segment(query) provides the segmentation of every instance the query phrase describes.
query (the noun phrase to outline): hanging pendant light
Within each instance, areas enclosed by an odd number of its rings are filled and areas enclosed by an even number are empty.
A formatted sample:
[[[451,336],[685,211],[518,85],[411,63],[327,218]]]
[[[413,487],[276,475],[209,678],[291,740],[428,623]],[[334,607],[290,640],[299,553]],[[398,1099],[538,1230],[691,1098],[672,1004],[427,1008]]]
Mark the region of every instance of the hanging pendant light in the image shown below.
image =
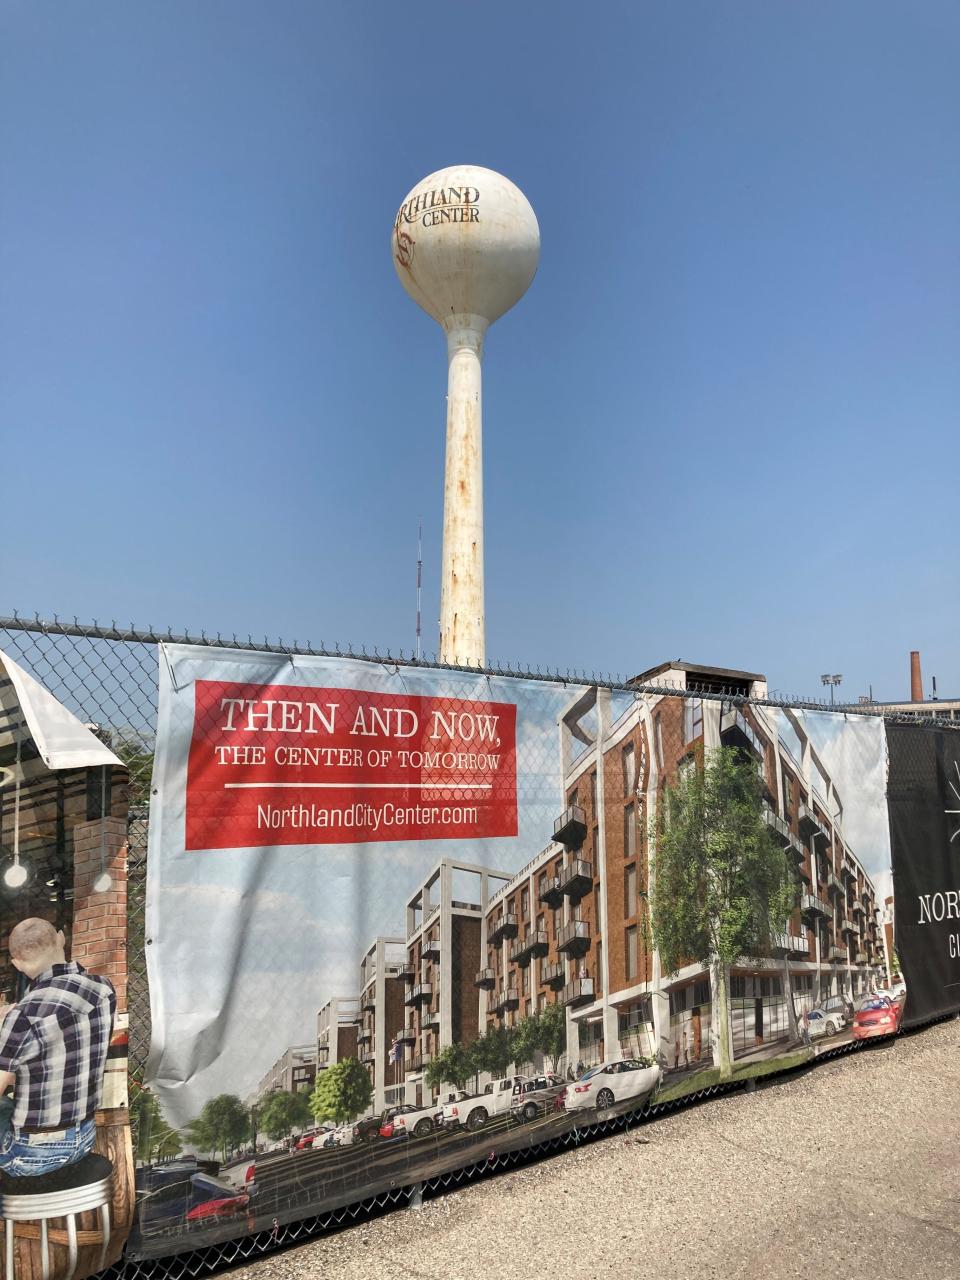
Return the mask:
[[[31,873],[30,861],[21,859],[19,849],[20,826],[21,760],[21,740],[18,733],[16,744],[13,852],[12,859],[7,860],[2,873],[3,884],[9,889],[19,890],[27,883]]]
[[[101,789],[101,822],[100,873],[94,881],[92,887],[93,893],[103,893],[112,889],[113,881],[106,867],[106,794],[107,768],[105,764],[102,768]]]

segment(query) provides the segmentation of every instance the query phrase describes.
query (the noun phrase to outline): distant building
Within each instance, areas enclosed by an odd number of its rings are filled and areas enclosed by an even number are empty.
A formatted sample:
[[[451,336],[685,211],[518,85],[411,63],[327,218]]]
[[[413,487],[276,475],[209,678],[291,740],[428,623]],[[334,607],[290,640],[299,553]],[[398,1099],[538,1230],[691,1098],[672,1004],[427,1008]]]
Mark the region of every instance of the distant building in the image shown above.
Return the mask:
[[[933,697],[924,699],[919,651],[912,651],[910,657],[910,670],[911,696],[909,701],[897,702],[876,701],[868,697],[861,697],[858,704],[860,708],[867,707],[872,711],[921,718],[935,718],[952,721],[960,721],[960,698],[940,698],[936,696],[936,680],[933,681]]]
[[[357,1039],[360,1059],[367,1067],[374,1090],[373,1109],[380,1112],[393,1099],[394,1091],[402,1079],[402,1068],[393,1049],[404,1023],[406,986],[404,972],[407,959],[405,938],[379,937],[370,946],[361,963],[361,981],[360,1010]]]
[[[405,1100],[419,1101],[430,1096],[423,1083],[423,1071],[440,1049],[454,1043],[470,1043],[481,1031],[476,979],[484,946],[483,930],[490,894],[506,880],[506,875],[471,863],[446,860],[440,862],[407,902],[406,917],[407,962],[405,969],[407,1015],[400,1034],[405,1050],[403,1083]]]
[[[358,1057],[358,1026],[360,1018],[359,999],[354,997],[333,997],[322,1006],[317,1015],[317,1035],[316,1058],[318,1071],[324,1070],[344,1059]]]
[[[296,1093],[304,1089],[312,1089],[316,1075],[317,1057],[316,1046],[312,1044],[288,1048],[261,1080],[258,1087],[258,1097],[276,1090],[292,1093]]]

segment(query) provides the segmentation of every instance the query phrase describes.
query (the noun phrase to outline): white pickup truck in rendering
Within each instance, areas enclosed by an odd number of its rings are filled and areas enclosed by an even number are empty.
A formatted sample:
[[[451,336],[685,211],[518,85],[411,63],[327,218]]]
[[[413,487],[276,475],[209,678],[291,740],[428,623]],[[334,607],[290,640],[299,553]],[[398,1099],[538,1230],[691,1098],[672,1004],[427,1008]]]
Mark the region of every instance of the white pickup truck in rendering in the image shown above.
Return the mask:
[[[515,1091],[519,1091],[526,1078],[519,1075],[496,1080],[487,1085],[482,1093],[475,1095],[459,1095],[456,1100],[446,1103],[442,1109],[441,1126],[447,1130],[462,1126],[473,1132],[483,1127],[492,1117],[510,1114]]]

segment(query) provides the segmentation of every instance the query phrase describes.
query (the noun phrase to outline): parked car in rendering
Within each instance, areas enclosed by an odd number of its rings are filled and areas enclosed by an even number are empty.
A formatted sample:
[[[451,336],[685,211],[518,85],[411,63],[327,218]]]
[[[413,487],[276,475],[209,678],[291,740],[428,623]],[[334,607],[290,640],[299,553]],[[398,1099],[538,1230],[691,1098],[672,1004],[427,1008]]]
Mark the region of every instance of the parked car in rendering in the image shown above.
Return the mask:
[[[380,1127],[389,1110],[377,1115],[365,1117],[354,1124],[352,1132],[353,1142],[368,1142],[376,1140],[379,1136]]]
[[[806,1015],[806,1024],[808,1033],[811,1040],[837,1034],[843,1027],[841,1015],[836,1011],[828,1015],[820,1008],[809,1010]]]
[[[854,1015],[852,1031],[853,1039],[858,1040],[892,1034],[898,1029],[903,1008],[902,1001],[892,1001],[888,997],[880,995],[862,1001]]]
[[[513,1105],[514,1091],[526,1082],[527,1076],[511,1076],[490,1082],[481,1094],[467,1096],[443,1107],[441,1124],[444,1129],[454,1129],[462,1126],[472,1131],[480,1129],[494,1116],[509,1114]]]
[[[402,1104],[390,1108],[382,1114],[379,1134],[381,1138],[407,1137],[411,1136],[422,1137],[435,1132],[436,1105],[432,1103],[426,1107],[417,1107],[411,1104]]]
[[[822,1000],[816,1007],[820,1012],[833,1021],[838,1030],[852,1022],[854,1009],[852,1002],[845,995],[834,995]]]
[[[315,1141],[315,1146],[321,1146],[328,1148],[351,1145],[353,1141],[354,1127],[348,1124],[332,1129],[324,1135],[322,1143],[319,1139]]]
[[[518,1123],[530,1123],[539,1117],[562,1108],[561,1098],[566,1086],[562,1078],[553,1072],[530,1079],[514,1089],[512,1098],[511,1111],[514,1118]]]
[[[661,1078],[661,1068],[649,1059],[636,1058],[602,1063],[586,1072],[574,1083],[567,1085],[563,1094],[565,1110],[593,1108],[604,1110],[619,1102],[630,1100],[639,1104],[647,1100],[659,1085]]]
[[[188,1210],[185,1216],[187,1222],[196,1222],[218,1220],[232,1217],[245,1212],[249,1203],[249,1196],[243,1193],[207,1200]]]
[[[332,1124],[327,1123],[305,1133],[295,1142],[293,1148],[295,1153],[324,1145],[324,1139],[336,1127]]]

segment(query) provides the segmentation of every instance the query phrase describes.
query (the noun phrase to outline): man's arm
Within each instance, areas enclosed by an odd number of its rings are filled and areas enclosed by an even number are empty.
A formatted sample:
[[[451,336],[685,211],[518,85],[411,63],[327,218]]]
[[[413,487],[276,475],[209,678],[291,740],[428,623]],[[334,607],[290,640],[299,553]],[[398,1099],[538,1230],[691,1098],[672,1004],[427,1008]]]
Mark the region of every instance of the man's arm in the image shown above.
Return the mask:
[[[7,1071],[0,1071],[0,1096],[10,1087],[14,1085],[15,1081],[15,1077],[14,1073]]]

